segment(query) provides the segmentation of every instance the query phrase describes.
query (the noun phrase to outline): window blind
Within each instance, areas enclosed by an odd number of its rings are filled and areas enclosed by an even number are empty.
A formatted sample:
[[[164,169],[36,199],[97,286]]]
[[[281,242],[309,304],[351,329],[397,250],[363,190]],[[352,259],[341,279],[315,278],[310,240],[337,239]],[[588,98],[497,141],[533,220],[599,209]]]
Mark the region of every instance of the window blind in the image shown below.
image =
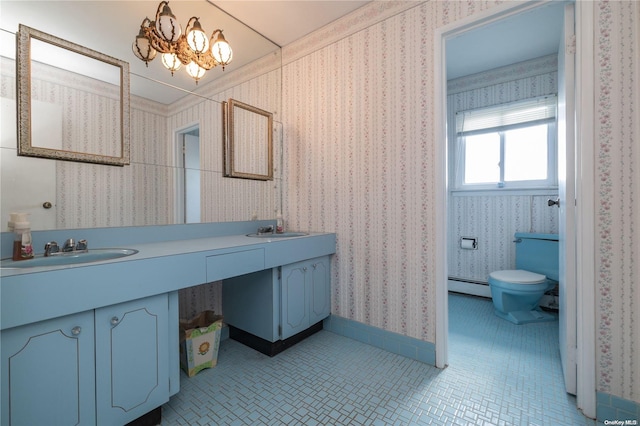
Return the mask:
[[[460,135],[470,132],[515,125],[542,120],[555,118],[556,114],[556,96],[553,95],[521,101],[497,105],[485,108],[463,111],[456,113],[456,132]]]

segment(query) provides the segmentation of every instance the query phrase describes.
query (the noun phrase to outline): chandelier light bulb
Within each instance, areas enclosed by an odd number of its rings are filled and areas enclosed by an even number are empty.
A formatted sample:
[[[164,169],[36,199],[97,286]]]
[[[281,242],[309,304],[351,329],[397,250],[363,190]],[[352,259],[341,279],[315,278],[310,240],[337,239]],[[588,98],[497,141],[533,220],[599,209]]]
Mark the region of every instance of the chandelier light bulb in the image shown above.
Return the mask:
[[[162,62],[165,67],[170,71],[172,75],[176,71],[181,68],[182,64],[179,59],[175,53],[162,53]]]
[[[233,57],[233,52],[229,44],[224,37],[221,30],[216,30],[212,37],[212,44],[211,51],[214,58],[223,68],[231,62]]]
[[[143,61],[148,67],[148,62],[154,59],[157,53],[157,52],[151,45],[150,41],[144,34],[142,30],[140,31],[133,44],[132,43],[132,48],[134,55]]]
[[[177,19],[173,14],[167,3],[169,2],[161,2],[159,7],[164,4],[161,12],[156,17],[155,28],[158,34],[167,42],[176,42],[180,38],[182,31]]]
[[[187,72],[190,76],[196,80],[196,84],[199,80],[199,79],[203,77],[206,71],[204,68],[200,67],[197,63],[192,61],[188,64],[186,68]]]
[[[195,19],[191,28],[188,32],[186,36],[189,47],[197,54],[201,54],[207,51],[209,47],[209,40],[206,34],[202,28],[199,22],[198,18],[192,18],[192,20]]]

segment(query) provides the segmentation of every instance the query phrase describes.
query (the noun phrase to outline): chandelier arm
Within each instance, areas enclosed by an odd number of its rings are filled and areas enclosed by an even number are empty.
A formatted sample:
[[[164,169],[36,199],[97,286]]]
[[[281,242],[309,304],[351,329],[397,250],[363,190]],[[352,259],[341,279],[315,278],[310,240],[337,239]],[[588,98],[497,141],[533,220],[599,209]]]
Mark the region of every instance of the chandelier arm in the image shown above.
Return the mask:
[[[161,53],[177,53],[177,43],[172,43],[168,42],[161,37],[158,33],[153,22],[150,23],[153,24],[149,27],[143,27],[144,34],[149,40],[152,47],[156,50]]]
[[[197,57],[195,61],[198,65],[206,70],[209,70],[219,65],[219,64],[211,54],[209,50],[206,53],[198,55],[196,55]]]
[[[196,57],[195,53],[189,48],[186,38],[183,34],[176,43],[176,47],[175,52],[178,58],[184,65],[188,65],[191,61],[195,61]]]
[[[213,57],[209,51],[201,54],[197,54],[190,49],[186,40],[186,37],[181,37],[177,43],[177,47],[174,52],[182,63],[186,65],[193,61],[205,70],[209,70],[213,68],[218,65],[217,61]]]

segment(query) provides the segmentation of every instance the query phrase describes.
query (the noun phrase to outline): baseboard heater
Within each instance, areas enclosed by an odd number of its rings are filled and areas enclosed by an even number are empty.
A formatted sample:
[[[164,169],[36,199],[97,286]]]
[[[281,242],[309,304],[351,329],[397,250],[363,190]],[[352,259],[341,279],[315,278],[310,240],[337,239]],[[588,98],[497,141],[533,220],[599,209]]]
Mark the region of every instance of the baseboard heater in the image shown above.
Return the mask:
[[[488,282],[484,281],[475,280],[466,278],[454,277],[448,277],[448,290],[450,291],[484,297],[491,298],[491,294],[490,289]]]

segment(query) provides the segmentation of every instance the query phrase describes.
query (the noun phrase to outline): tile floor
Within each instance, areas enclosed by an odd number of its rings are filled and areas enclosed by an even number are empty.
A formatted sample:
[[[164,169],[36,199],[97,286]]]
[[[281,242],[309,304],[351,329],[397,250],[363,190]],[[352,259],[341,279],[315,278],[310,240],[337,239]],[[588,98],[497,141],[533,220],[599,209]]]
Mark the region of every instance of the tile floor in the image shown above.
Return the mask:
[[[575,398],[565,393],[558,353],[558,322],[517,326],[496,317],[490,300],[467,296],[451,294],[449,298],[450,329],[449,340],[450,366],[442,370],[326,331],[322,331],[271,359],[230,339],[221,343],[217,368],[202,371],[191,379],[182,372],[181,391],[163,407],[163,425],[428,425],[594,425],[593,421],[582,416],[575,407]]]

